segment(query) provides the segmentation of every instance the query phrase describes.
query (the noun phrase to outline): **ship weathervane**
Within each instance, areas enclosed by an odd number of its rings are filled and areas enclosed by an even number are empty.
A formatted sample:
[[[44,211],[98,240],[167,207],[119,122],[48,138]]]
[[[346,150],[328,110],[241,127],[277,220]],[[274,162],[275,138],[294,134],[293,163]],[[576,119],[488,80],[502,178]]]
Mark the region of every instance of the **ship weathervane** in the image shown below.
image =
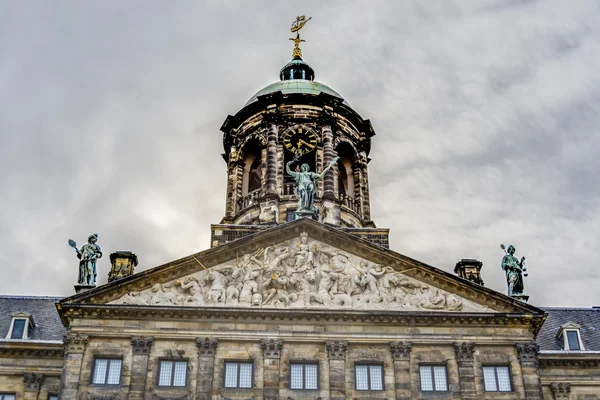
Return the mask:
[[[294,41],[295,46],[293,52],[293,58],[297,58],[302,59],[302,54],[301,50],[299,46],[301,42],[305,42],[305,40],[300,39],[299,31],[303,28],[306,23],[311,20],[312,16],[307,19],[304,15],[302,16],[298,16],[294,22],[292,23],[291,32],[296,34],[295,38],[288,39]]]

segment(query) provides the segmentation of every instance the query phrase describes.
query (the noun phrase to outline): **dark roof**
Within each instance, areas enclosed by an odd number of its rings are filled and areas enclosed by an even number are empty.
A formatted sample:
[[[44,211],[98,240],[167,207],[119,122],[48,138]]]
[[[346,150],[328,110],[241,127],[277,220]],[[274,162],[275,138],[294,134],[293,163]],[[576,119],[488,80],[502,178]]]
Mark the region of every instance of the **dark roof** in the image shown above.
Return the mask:
[[[540,347],[540,350],[563,350],[562,342],[555,338],[562,325],[570,322],[575,323],[581,326],[580,333],[585,351],[600,351],[600,307],[594,308],[541,308],[548,313],[546,320],[537,336],[536,340]]]
[[[59,317],[55,304],[63,298],[57,297],[33,296],[10,296],[0,295],[0,339],[5,339],[9,331],[12,318],[11,314],[19,312],[24,312],[32,315],[35,327],[30,331],[28,340],[62,340],[66,331]]]

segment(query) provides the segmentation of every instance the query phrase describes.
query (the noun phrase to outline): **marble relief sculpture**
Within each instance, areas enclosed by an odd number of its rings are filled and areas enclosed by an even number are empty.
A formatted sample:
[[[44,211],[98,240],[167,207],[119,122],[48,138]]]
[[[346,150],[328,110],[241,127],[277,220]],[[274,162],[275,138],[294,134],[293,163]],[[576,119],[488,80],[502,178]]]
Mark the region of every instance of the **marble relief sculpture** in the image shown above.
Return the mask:
[[[212,306],[279,308],[384,309],[388,310],[485,311],[485,307],[402,275],[389,266],[374,264],[311,239],[306,232],[302,232],[297,239],[262,249],[253,254],[246,254],[231,261],[164,284],[157,283],[145,291],[128,293],[113,303],[137,305]]]

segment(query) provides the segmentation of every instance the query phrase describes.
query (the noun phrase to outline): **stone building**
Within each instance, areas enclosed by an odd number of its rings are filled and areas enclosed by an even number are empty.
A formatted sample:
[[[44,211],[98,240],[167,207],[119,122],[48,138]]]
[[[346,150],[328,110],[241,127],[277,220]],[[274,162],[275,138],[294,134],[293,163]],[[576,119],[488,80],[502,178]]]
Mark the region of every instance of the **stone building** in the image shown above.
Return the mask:
[[[59,398],[63,400],[102,399],[290,400],[313,399],[600,399],[600,309],[542,309],[483,287],[480,261],[460,260],[453,275],[388,249],[388,229],[378,228],[371,219],[368,174],[369,151],[374,129],[336,91],[314,80],[315,72],[302,58],[297,45],[293,59],[280,70],[280,81],[258,91],[235,116],[228,116],[222,126],[227,178],[225,214],[221,222],[212,226],[210,249],[134,274],[137,258],[132,252],[113,252],[110,283],[63,299],[0,296],[0,348],[0,400]],[[300,194],[292,173],[300,163],[318,172]],[[315,208],[301,206],[297,198],[309,197]]]

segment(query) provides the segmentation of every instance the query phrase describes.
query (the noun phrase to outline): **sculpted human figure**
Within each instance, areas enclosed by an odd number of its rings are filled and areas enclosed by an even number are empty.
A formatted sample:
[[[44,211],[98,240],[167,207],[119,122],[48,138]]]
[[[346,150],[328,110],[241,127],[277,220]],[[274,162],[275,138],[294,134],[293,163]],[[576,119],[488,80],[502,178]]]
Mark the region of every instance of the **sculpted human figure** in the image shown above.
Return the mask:
[[[437,289],[432,289],[427,297],[421,301],[420,306],[426,309],[444,309],[446,305],[446,299],[444,295]]]
[[[298,156],[292,160],[286,163],[286,172],[294,178],[297,184],[295,189],[295,193],[298,198],[298,207],[297,212],[302,212],[315,213],[316,209],[313,204],[315,193],[315,184],[316,180],[321,179],[327,172],[337,161],[340,157],[335,157],[325,169],[319,174],[310,171],[309,165],[305,163],[301,165],[299,173],[291,170],[290,165],[298,160]]]
[[[211,285],[210,286],[207,292],[206,301],[208,304],[212,304],[225,303],[226,297],[226,290],[227,280],[225,276],[220,272],[215,270],[210,270],[204,278],[204,282]]]
[[[182,282],[176,281],[175,285],[180,285],[180,288],[185,292],[187,292],[187,296],[183,299],[184,305],[204,305],[204,297],[202,292],[202,288],[198,280],[194,276],[189,276]]]
[[[524,264],[525,257],[522,257],[520,261],[514,256],[515,248],[513,245],[509,245],[505,255],[502,260],[501,266],[505,273],[508,286],[508,296],[518,295],[522,295],[524,290],[523,273],[527,270]]]
[[[153,285],[151,290],[150,305],[165,305],[172,304],[174,299],[175,295],[169,292],[165,292],[165,289],[168,289],[168,286],[157,283]]]
[[[97,273],[96,267],[97,259],[101,258],[102,254],[100,246],[96,243],[98,238],[98,234],[93,234],[88,237],[88,243],[82,246],[80,250],[77,247],[75,241],[69,239],[69,245],[75,249],[77,253],[77,256],[80,260],[79,267],[78,284],[81,285],[95,286]]]
[[[301,272],[306,271],[314,267],[314,257],[315,245],[311,246],[308,242],[308,235],[305,231],[300,234],[300,243],[295,242],[296,250],[295,248],[292,252],[295,258],[294,271],[297,272]]]
[[[236,267],[232,269],[228,268],[222,271],[228,275],[228,282],[226,290],[226,303],[231,304],[238,303],[239,299],[240,293],[242,289],[244,278],[246,274],[246,268],[242,267]],[[245,265],[250,265],[250,261]]]
[[[258,271],[250,271],[244,279],[242,287],[239,298],[239,304],[245,304],[250,305],[252,302],[252,296],[258,293],[258,286],[257,279],[259,275]],[[261,300],[262,303],[262,297]]]
[[[263,289],[264,290],[263,297],[263,304],[273,304],[277,306],[282,305],[284,306],[287,305],[288,297],[287,287],[289,282],[289,278],[275,274],[272,274],[269,280],[264,284]]]
[[[278,248],[273,251],[273,257],[270,256],[270,250],[268,247],[265,251],[264,270],[266,275],[270,275],[273,273],[278,273],[281,268],[281,263],[290,256],[290,252],[288,248]]]
[[[376,278],[376,284],[380,294],[383,298],[387,298],[390,293],[390,287],[389,278],[393,275],[394,271],[391,267],[385,267],[381,265],[377,264],[368,270],[369,274]]]

